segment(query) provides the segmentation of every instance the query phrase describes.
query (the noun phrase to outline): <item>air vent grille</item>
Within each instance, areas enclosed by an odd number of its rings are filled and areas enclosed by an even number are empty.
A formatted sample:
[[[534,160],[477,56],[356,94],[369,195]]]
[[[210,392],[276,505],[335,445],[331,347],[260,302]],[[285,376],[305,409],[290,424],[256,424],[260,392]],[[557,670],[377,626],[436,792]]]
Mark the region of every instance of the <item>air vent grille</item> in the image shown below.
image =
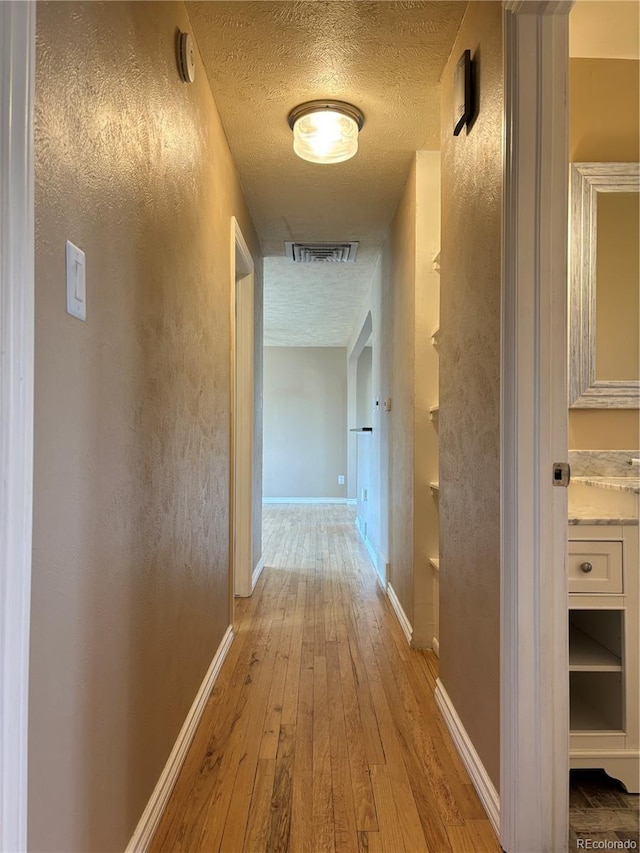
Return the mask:
[[[358,246],[358,242],[349,242],[331,243],[317,242],[309,243],[285,242],[286,256],[297,263],[315,263],[319,262],[330,263],[343,263],[355,261]]]

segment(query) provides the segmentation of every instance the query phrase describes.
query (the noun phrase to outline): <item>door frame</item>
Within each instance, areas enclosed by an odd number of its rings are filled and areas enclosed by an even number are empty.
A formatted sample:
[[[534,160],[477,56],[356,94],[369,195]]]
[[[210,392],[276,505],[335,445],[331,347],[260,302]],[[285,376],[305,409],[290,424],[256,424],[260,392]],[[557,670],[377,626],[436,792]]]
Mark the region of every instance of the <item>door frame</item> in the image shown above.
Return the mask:
[[[33,119],[35,63],[35,3],[1,2],[0,7],[0,205],[0,341],[4,342],[0,354],[0,785],[0,850],[26,851],[27,835],[28,693],[33,484],[33,356],[34,334],[34,166]]]
[[[253,494],[255,416],[254,339],[254,261],[236,218],[231,217],[231,351],[231,499],[230,503],[231,539],[230,605],[233,610],[233,596],[248,597],[253,591]]]
[[[509,0],[504,5],[505,156],[504,161],[501,434],[501,845],[508,852],[560,853],[568,848],[569,717],[566,554],[567,550],[567,491],[552,484],[552,464],[568,458],[567,342],[568,122],[567,88],[568,52],[568,15],[574,0]]]

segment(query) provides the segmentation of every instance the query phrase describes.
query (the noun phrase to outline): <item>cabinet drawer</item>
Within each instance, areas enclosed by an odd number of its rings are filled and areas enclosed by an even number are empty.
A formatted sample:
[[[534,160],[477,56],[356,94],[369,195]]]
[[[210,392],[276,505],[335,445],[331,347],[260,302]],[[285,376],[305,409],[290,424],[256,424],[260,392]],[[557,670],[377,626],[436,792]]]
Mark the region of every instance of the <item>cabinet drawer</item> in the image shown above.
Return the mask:
[[[570,593],[599,593],[622,594],[623,590],[622,563],[622,543],[614,541],[568,541],[568,588]],[[587,563],[592,565],[591,571],[584,571],[580,566]]]

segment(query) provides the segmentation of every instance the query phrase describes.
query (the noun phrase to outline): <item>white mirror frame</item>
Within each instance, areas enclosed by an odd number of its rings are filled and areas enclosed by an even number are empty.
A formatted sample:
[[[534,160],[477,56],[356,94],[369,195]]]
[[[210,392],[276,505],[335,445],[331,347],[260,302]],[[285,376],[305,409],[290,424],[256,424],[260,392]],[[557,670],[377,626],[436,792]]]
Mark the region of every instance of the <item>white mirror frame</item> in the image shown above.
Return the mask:
[[[639,163],[573,163],[571,169],[571,214],[570,279],[569,394],[569,408],[596,408],[625,409],[640,408],[640,380],[596,380],[596,257],[598,192],[640,192]]]

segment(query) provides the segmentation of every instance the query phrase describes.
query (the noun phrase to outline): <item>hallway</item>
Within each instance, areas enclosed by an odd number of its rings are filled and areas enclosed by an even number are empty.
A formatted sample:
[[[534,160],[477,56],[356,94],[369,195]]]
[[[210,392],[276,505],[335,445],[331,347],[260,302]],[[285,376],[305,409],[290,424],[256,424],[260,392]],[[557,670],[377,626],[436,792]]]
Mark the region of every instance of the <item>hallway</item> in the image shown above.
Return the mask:
[[[354,527],[352,507],[329,505],[268,505],[264,507],[264,550],[266,566],[252,598],[236,600],[235,637],[152,845],[152,851],[244,851],[360,851],[481,853],[500,849],[481,805],[454,748],[433,698],[438,660],[431,652],[410,651]]]

